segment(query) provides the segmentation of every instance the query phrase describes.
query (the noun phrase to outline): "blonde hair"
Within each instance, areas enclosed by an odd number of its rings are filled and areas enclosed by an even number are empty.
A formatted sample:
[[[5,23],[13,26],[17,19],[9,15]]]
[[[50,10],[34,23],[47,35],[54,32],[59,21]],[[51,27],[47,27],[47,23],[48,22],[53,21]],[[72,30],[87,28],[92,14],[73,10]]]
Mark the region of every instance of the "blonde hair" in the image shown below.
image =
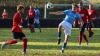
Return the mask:
[[[17,8],[17,10],[21,10],[25,8],[24,7],[23,5],[18,5]]]

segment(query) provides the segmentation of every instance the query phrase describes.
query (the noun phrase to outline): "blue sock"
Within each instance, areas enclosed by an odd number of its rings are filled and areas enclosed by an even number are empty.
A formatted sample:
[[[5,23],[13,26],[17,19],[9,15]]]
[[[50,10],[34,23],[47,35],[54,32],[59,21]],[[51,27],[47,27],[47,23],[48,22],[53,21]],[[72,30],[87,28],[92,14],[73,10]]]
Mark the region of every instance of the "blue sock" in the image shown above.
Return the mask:
[[[59,39],[61,39],[61,32],[59,32],[58,35]]]
[[[65,49],[67,44],[67,43],[64,42],[63,47],[62,45],[62,49]]]

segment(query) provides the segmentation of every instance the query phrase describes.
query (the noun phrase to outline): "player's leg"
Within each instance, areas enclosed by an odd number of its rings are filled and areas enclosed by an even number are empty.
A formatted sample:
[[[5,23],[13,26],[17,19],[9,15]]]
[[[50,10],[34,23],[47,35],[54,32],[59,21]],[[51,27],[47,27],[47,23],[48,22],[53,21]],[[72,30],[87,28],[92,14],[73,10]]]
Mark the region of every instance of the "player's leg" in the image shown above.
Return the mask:
[[[62,23],[60,23],[58,27],[58,39],[57,44],[60,44],[61,40],[62,30]]]
[[[40,31],[41,33],[41,27],[39,19],[36,19],[35,21],[38,27],[38,28]]]
[[[83,34],[84,39],[86,42],[88,47],[88,40],[85,34]]]
[[[23,45],[23,54],[26,54],[27,44],[27,38],[25,36],[22,40],[23,42],[22,47]]]
[[[2,43],[1,47],[2,51],[7,45],[12,44],[16,44],[17,42],[17,40],[15,39],[11,40],[9,40],[5,42]]]
[[[30,28],[30,32],[31,32],[31,28],[32,28],[31,24],[30,19],[27,19],[28,25],[29,30]]]
[[[28,26],[30,30],[31,33],[35,32],[34,27],[34,19],[29,19],[29,23]]]
[[[63,54],[65,48],[66,48],[69,36],[70,35],[65,35],[65,39],[62,47],[62,50],[61,50]]]
[[[12,44],[16,44],[17,42],[18,37],[18,33],[14,32],[13,31],[13,35],[14,39],[13,40],[9,40],[3,43],[2,42],[1,49],[5,48],[6,45]]]
[[[67,45],[68,39],[71,33],[72,25],[67,22],[66,22],[62,24],[63,29],[64,27],[65,38],[64,42],[62,46],[62,50],[61,50],[63,54],[65,47],[66,49]]]
[[[31,21],[32,29],[31,27],[32,32],[36,32],[35,31],[34,27],[35,29],[34,22],[34,18],[32,18]]]
[[[92,30],[92,24],[91,21],[88,25],[89,28],[88,29],[89,37],[92,37],[94,33]]]
[[[23,43],[22,44],[23,52],[24,56],[26,54],[27,44],[27,38],[26,38],[24,33],[22,32],[18,35],[20,36],[20,41],[21,39]]]
[[[83,33],[83,37],[87,44],[88,46],[88,40],[85,34],[86,33]],[[85,22],[84,27],[87,28],[88,23],[86,23]],[[85,30],[84,29],[84,31],[85,31]]]
[[[85,23],[84,23],[80,30],[80,34],[78,38],[79,43],[79,47],[80,45],[81,47],[82,39],[85,29]]]

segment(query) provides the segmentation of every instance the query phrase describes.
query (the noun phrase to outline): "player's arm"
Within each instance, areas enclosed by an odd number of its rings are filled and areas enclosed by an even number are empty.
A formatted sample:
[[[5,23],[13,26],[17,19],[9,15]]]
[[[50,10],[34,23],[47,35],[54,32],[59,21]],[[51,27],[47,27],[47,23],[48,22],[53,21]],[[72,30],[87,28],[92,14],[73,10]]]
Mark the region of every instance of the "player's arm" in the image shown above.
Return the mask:
[[[83,26],[83,22],[82,18],[80,14],[77,14],[77,17],[76,17],[78,21],[78,23],[80,26],[81,28]]]
[[[79,20],[79,24],[81,28],[83,25],[83,21],[81,17]]]
[[[97,14],[96,9],[95,11],[94,9],[93,16],[92,20],[94,20],[98,17],[96,16]]]
[[[49,12],[49,14],[57,15],[61,15],[65,13],[62,11],[58,11],[56,12]]]
[[[65,10],[63,11],[51,12],[48,14],[60,15],[67,14],[71,11],[69,10]]]
[[[18,27],[22,28],[22,26],[18,18],[19,15],[17,14],[15,14],[13,18],[14,20],[14,21]]]

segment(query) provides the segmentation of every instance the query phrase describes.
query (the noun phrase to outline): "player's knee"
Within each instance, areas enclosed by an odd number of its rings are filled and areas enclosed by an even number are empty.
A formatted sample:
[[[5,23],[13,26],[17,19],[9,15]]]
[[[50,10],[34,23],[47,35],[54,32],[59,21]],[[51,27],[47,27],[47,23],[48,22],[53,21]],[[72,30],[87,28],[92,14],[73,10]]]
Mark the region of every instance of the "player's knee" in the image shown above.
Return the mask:
[[[62,25],[61,27],[61,23],[60,25],[59,23],[58,28],[61,29]]]
[[[26,41],[27,41],[27,38],[26,37],[21,40]]]

